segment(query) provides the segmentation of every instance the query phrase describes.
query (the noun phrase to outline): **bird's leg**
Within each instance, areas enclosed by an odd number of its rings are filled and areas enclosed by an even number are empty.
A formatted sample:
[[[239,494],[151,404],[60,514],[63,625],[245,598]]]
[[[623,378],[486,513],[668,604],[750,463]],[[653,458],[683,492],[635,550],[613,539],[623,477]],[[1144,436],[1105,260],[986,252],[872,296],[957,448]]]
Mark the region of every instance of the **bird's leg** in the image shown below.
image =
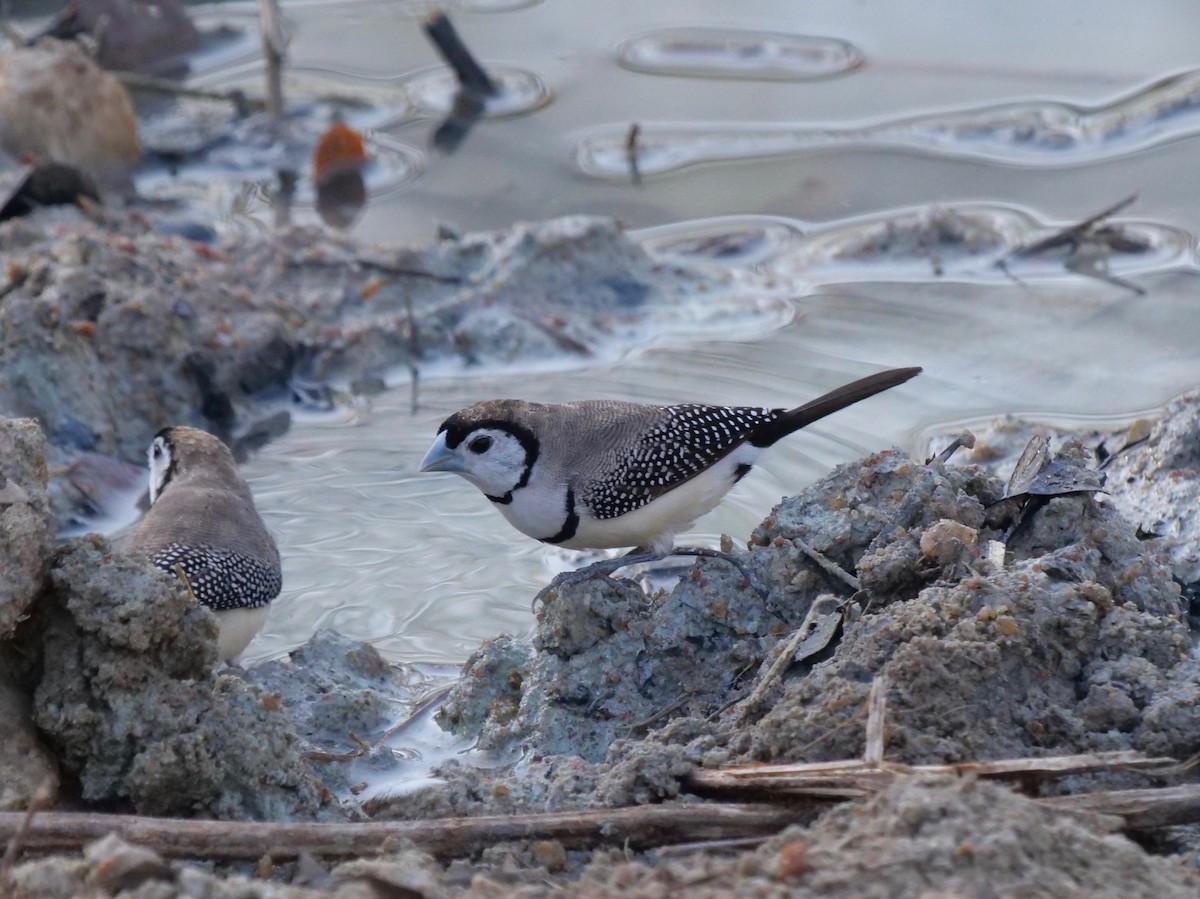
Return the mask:
[[[765,599],[770,592],[737,556],[722,551],[701,547],[676,547],[665,553],[637,547],[624,555],[596,562],[574,571],[559,574],[535,596],[533,604],[543,601],[550,590],[585,581],[597,577],[604,577],[612,580],[611,575],[622,567],[659,561],[672,555],[685,555],[726,561],[737,569],[752,589]]]

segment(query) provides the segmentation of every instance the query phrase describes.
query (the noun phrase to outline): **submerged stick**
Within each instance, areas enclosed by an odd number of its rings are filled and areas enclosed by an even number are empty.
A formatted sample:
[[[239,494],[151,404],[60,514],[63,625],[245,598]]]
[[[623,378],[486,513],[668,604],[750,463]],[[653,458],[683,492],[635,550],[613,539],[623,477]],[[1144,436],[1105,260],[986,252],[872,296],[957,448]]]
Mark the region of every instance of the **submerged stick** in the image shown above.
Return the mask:
[[[484,97],[494,96],[499,92],[495,83],[465,45],[449,18],[444,11],[439,11],[423,23],[424,31],[446,63],[450,66],[463,90],[468,93]]]
[[[166,94],[172,96],[227,102],[233,105],[238,116],[242,118],[248,117],[255,110],[264,108],[264,103],[259,100],[250,100],[241,89],[219,90],[195,88],[171,80],[133,72],[119,71],[113,73],[128,90],[140,90]]]
[[[762,805],[674,804],[574,812],[397,822],[284,824],[266,822],[189,820],[73,812],[43,813],[28,823],[22,838],[26,850],[76,850],[110,833],[169,857],[198,857],[217,860],[256,860],[269,853],[276,860],[298,857],[302,853],[328,857],[354,857],[375,854],[395,840],[410,840],[419,848],[441,858],[463,857],[503,841],[535,839],[557,840],[569,848],[602,846],[650,847],[683,842],[733,839],[774,833],[798,819],[795,811],[786,807]],[[24,813],[0,812],[0,840],[10,840],[28,818]]]
[[[260,30],[266,67],[267,91],[267,110],[273,133],[277,138],[281,132],[284,104],[282,86],[282,71],[285,57],[286,43],[282,27],[281,16],[277,0],[258,0]]]

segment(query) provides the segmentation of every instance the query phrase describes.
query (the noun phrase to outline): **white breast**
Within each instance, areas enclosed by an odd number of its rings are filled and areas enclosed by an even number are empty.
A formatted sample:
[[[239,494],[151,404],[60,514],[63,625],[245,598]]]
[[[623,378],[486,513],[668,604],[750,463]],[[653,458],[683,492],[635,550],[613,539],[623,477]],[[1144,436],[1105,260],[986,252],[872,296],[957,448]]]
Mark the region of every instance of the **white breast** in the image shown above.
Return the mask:
[[[694,521],[714,508],[735,484],[737,468],[742,465],[752,465],[763,449],[744,444],[704,472],[633,512],[612,519],[595,519],[579,508],[580,522],[574,538],[559,545],[572,549],[629,547],[640,546],[647,547],[665,554],[673,545],[675,535],[691,526]]]

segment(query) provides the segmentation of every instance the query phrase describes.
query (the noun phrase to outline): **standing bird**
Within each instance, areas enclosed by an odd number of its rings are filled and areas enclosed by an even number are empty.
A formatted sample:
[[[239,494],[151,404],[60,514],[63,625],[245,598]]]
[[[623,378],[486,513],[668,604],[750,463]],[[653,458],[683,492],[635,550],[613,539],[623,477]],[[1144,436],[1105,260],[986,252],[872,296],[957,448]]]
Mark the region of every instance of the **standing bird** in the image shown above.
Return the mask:
[[[282,584],[280,557],[275,543],[255,507],[253,497],[228,448],[217,437],[198,429],[180,426],[161,429],[149,448],[151,508],[126,538],[125,553],[148,557],[157,567],[176,576],[179,565],[195,598],[215,612],[219,626],[219,652],[221,660],[233,663],[265,622],[270,601],[279,594]]]
[[[748,473],[762,452],[783,437],[830,414],[911,379],[922,370],[916,367],[883,371],[847,384],[792,410],[690,404],[661,406],[600,399],[551,406],[509,399],[484,401],[466,408],[445,419],[419,470],[457,472],[481,490],[516,529],[537,540],[571,549],[633,547],[646,550],[645,562],[670,554],[675,536],[717,505],[727,492]]]

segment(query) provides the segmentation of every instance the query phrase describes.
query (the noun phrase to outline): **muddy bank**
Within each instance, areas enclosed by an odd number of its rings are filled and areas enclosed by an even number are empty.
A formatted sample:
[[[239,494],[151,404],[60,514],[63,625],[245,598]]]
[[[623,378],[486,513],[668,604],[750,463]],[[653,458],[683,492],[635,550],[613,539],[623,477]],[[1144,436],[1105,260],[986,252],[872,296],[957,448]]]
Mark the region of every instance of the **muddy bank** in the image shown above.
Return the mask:
[[[742,557],[765,593],[725,562],[703,560],[661,593],[630,579],[590,581],[550,593],[531,643],[500,636],[479,647],[438,714],[455,738],[517,763],[484,770],[461,761],[438,767],[439,783],[407,796],[356,803],[353,792],[363,772],[387,770],[405,744],[383,735],[419,703],[426,684],[334,634],[252,672],[215,672],[214,620],[163,574],[118,556],[102,537],[53,542],[56,453],[83,453],[133,467],[159,414],[235,430],[321,378],[374,378],[409,353],[404,276],[369,287],[353,278],[382,278],[376,263],[323,261],[322,253],[368,251],[322,240],[321,250],[265,240],[235,254],[169,237],[130,217],[114,229],[74,221],[53,246],[29,236],[2,303],[4,387],[43,418],[0,420],[0,584],[0,692],[11,734],[0,757],[4,807],[24,809],[41,788],[65,805],[188,817],[267,820],[407,819],[604,808],[701,799],[689,794],[688,773],[734,764],[855,758],[863,753],[865,700],[875,678],[888,681],[887,759],[928,763],[1127,749],[1185,760],[1200,746],[1200,677],[1187,616],[1199,555],[1190,513],[1200,479],[1197,396],[1172,404],[1163,422],[1054,444],[1059,459],[1083,467],[1105,463],[1106,489],[1052,497],[1016,528],[1021,501],[1004,498],[1004,426],[948,465],[888,449],[839,468],[800,494],[783,500],[750,536]],[[1095,895],[1195,895],[1200,841],[1194,828],[1166,828],[1144,839],[1154,854],[1105,827],[1046,809],[1002,786],[963,781],[907,781],[840,809],[796,808],[794,828],[759,845],[614,855],[540,843],[495,846],[478,857],[446,862],[403,848],[376,860],[277,867],[258,883],[241,867],[206,870],[102,845],[83,855],[24,861],[13,874],[24,895],[74,895],[90,883],[111,894],[287,895],[374,895],[398,888],[434,895],[662,892],[683,886],[716,894],[907,895],[924,890],[976,894],[1001,886],[1084,884]],[[453,239],[390,265],[473,264],[469,287],[423,276],[425,341],[466,362],[454,324],[482,315],[495,339],[487,352],[538,351],[559,338],[515,311],[520,287],[493,267],[500,247],[532,249],[527,265],[553,280],[565,254],[629,243],[606,223],[575,219],[489,237]],[[1149,775],[1120,772],[1061,780],[1054,791],[1155,785]],[[633,249],[599,264],[676,277]],[[791,639],[818,607],[826,642],[816,647]],[[350,285],[335,298],[303,278],[333,269]],[[630,295],[612,284],[594,289],[616,309]],[[203,380],[185,362],[197,350],[211,363]],[[94,272],[125,273],[120,295]],[[236,291],[196,272],[242,278]],[[248,289],[251,266],[269,289]],[[197,291],[180,307],[176,283]],[[500,313],[525,325],[496,328]]]
[[[487,363],[541,362],[549,358],[586,358],[668,333],[781,315],[776,299],[734,299],[720,276],[657,260],[624,235],[612,220],[578,217],[517,226],[501,232],[460,235],[448,230],[421,246],[366,246],[313,229],[292,229],[274,235],[240,232],[219,237],[209,229],[148,210],[100,211],[89,217],[62,207],[0,224],[6,264],[0,289],[0,414],[38,419],[52,447],[51,499],[58,527],[102,513],[115,490],[136,488],[147,444],[160,427],[185,423],[207,428],[235,444],[256,444],[284,430],[293,402],[324,407],[339,401],[339,391],[370,393],[407,368],[454,370]]]
[[[523,753],[517,767],[486,771],[459,763],[441,766],[442,783],[407,797],[371,802],[364,811],[381,819],[506,813],[701,800],[686,793],[688,772],[743,762],[851,758],[863,753],[863,709],[871,681],[889,679],[886,758],[916,763],[1130,748],[1185,759],[1200,742],[1195,706],[1200,683],[1167,538],[1143,539],[1112,499],[1081,493],[1052,499],[1011,540],[1004,558],[987,547],[1010,528],[1017,510],[1000,479],[973,464],[930,464],[890,449],[845,466],[774,509],[751,536],[744,561],[769,591],[762,597],[725,563],[704,560],[669,591],[651,597],[634,581],[584,583],[549,596],[532,645],[501,636],[476,652],[440,713],[445,725],[489,748]],[[498,845],[476,857],[446,861],[401,846],[377,859],[278,864],[260,881],[247,866],[215,869],[165,860],[109,841],[78,855],[24,860],[13,872],[19,895],[69,896],[91,884],[112,895],[388,896],[406,890],[427,896],[660,894],[685,888],[698,895],[981,895],[989,890],[1124,896],[1190,896],[1199,888],[1195,831],[1169,827],[1150,839],[1155,854],[1111,829],[1112,822],[1048,809],[1006,787],[972,780],[904,779],[869,799],[834,808],[796,807],[794,826],[759,844],[634,852],[571,850],[553,841]],[[377,731],[404,698],[405,683],[368,649],[326,635],[292,658],[248,673],[213,676],[211,618],[174,593],[171,582],[112,556],[102,539],[71,540],[46,560],[50,583],[8,645],[28,661],[11,680],[32,698],[31,739],[54,754],[67,776],[62,798],[181,815],[308,818],[355,814],[326,795],[301,747],[328,744],[347,730]],[[814,603],[849,609],[828,647],[781,669],[772,666]],[[1146,786],[1161,781],[1128,772],[1063,781],[1059,788]],[[42,468],[28,458],[11,476],[33,498]],[[831,568],[814,565],[804,545],[859,580],[855,591]],[[1067,443],[1061,456],[1087,462],[1080,445]],[[340,790],[334,764],[323,769],[325,781]]]

